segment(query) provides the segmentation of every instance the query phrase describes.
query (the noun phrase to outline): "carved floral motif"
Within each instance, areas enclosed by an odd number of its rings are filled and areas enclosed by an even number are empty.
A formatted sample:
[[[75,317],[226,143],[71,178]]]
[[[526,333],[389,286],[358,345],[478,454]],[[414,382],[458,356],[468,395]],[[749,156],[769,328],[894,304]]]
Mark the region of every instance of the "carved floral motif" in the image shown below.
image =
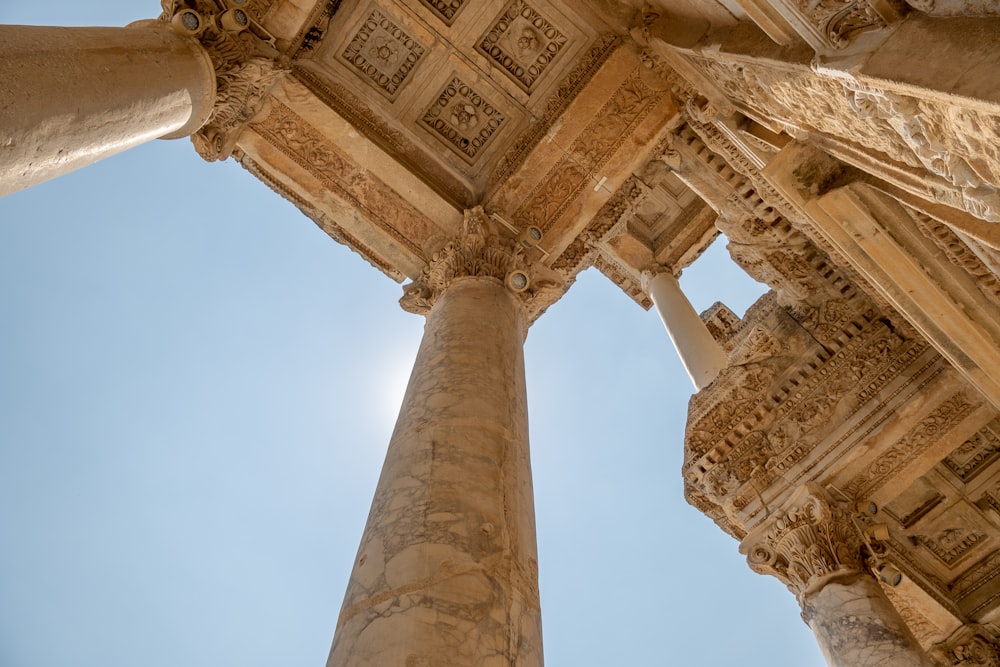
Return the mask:
[[[455,76],[444,88],[430,109],[425,112],[421,121],[465,159],[474,159],[489,142],[505,120],[504,115],[473,88]]]
[[[376,8],[370,14],[361,25],[354,37],[347,45],[342,55],[343,59],[358,73],[389,97],[394,97],[424,53],[424,47]]]
[[[530,318],[536,317],[549,303],[550,292],[560,293],[558,281],[540,265],[532,263],[526,256],[524,247],[515,238],[504,235],[497,224],[488,217],[481,206],[465,211],[460,233],[432,256],[420,276],[404,287],[404,296],[399,300],[403,309],[416,314],[427,314],[439,296],[458,278],[474,276],[493,278],[504,283],[522,297]],[[511,280],[513,273],[524,276],[523,285]]]
[[[505,9],[481,41],[478,48],[497,66],[525,90],[529,92],[548,66],[557,56],[568,41],[565,35],[523,0],[514,0]]]
[[[269,115],[253,123],[252,127],[257,133],[321,182],[323,186],[345,200],[399,244],[418,258],[423,258],[425,252],[409,238],[429,238],[439,229],[411,204],[379,180],[374,175],[345,156],[320,133],[291,110],[276,101],[271,102]]]
[[[275,81],[290,70],[288,59],[280,54],[268,43],[259,38],[252,31],[232,32],[219,28],[213,20],[204,20],[205,28],[197,37],[209,55],[216,73],[216,101],[211,117],[191,138],[196,150],[202,158],[208,161],[224,160],[230,156],[242,129],[262,110],[267,93]],[[209,0],[191,0],[185,4],[179,0],[160,0],[164,11],[159,20],[169,22],[177,12],[190,7],[209,18],[219,12],[217,6]]]
[[[981,404],[980,400],[972,399],[964,392],[959,392],[943,402],[926,416],[902,438],[889,448],[863,472],[850,481],[844,490],[851,497],[860,498],[867,497],[886,482],[890,476],[906,466],[946,434]]]
[[[463,5],[466,0],[421,0],[423,4],[433,11],[438,17],[448,25],[451,25],[456,15]]]
[[[513,217],[519,228],[534,225],[547,232],[581,190],[591,182],[591,174],[598,171],[618,150],[642,121],[663,98],[665,91],[654,90],[643,82],[637,69],[628,76],[541,182],[526,198]]]
[[[860,571],[862,566],[860,533],[852,523],[849,509],[834,502],[821,486],[809,482],[798,489],[785,509],[777,513],[760,529],[756,530],[744,540],[740,547],[752,569],[758,573],[775,576],[785,583],[794,594],[800,596],[833,576]]]

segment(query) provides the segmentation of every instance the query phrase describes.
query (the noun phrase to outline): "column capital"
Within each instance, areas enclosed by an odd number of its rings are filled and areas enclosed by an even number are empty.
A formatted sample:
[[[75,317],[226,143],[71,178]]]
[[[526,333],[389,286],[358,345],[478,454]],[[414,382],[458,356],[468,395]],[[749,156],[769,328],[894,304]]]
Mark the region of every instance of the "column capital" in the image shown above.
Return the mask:
[[[820,485],[810,482],[800,487],[790,499],[786,508],[772,515],[768,521],[750,532],[740,545],[740,551],[747,556],[748,565],[756,572],[777,577],[802,601],[804,596],[821,588],[832,579],[842,576],[861,573],[863,566],[861,555],[861,535],[853,523],[850,508],[834,501]]]
[[[540,296],[561,290],[552,270],[530,259],[527,253],[532,243],[526,243],[511,235],[504,234],[502,227],[489,217],[481,206],[466,210],[459,234],[433,255],[421,275],[405,286],[400,304],[403,309],[414,314],[427,314],[438,298],[458,279],[469,277],[493,278],[502,283],[527,306],[530,314],[540,314],[539,305],[549,300]]]
[[[259,25],[250,30],[252,20],[245,10],[237,6],[221,12],[214,0],[160,0],[163,11],[158,21],[168,24],[174,31],[197,42],[206,50],[215,71],[216,89],[214,105],[209,120],[190,136],[196,151],[206,161],[224,160],[229,157],[243,128],[263,108],[266,96],[275,81],[290,70],[290,60],[273,46],[273,41]],[[163,137],[176,138],[182,135]]]

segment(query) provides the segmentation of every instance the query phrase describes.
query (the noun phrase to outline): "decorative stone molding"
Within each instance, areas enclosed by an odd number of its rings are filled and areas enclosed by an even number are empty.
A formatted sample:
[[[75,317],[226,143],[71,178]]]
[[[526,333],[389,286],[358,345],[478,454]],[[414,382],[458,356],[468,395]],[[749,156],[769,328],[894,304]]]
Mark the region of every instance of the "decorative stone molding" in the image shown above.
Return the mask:
[[[777,577],[801,600],[803,596],[822,587],[827,582],[836,577],[860,572],[862,568],[860,533],[852,522],[851,513],[848,508],[834,501],[822,487],[814,483],[807,483],[798,489],[789,501],[787,508],[773,515],[765,525],[755,530],[742,541],[740,549],[747,557],[748,564],[756,572]]]
[[[547,232],[576,199],[581,191],[593,183],[592,174],[597,173],[618,151],[628,140],[637,127],[666,95],[668,91],[655,89],[644,81],[641,67],[630,73],[556,163],[525,198],[523,203],[512,216],[513,222],[521,227],[535,226]]]
[[[951,204],[987,221],[1000,221],[1000,195],[995,184],[1000,182],[1000,118],[983,106],[951,104],[933,97],[919,98],[905,92],[879,88],[845,72],[829,70],[814,71],[805,65],[764,63],[735,57],[729,58],[693,55],[689,58],[720,87],[733,104],[753,118],[765,119],[793,136],[834,144],[849,153],[863,154],[874,163],[882,162],[890,170],[910,171],[915,180],[923,180],[929,197],[941,199],[943,190]]]
[[[963,625],[946,640],[934,646],[930,651],[931,655],[941,664],[956,667],[1000,667],[1000,647],[997,643],[996,637],[986,627],[974,625]]]
[[[237,8],[220,15],[218,6],[210,0],[160,0],[163,11],[159,20],[169,23],[186,10],[197,12],[198,18],[180,22],[208,52],[216,72],[216,100],[213,112],[207,123],[191,137],[195,149],[202,158],[208,161],[225,160],[231,155],[240,132],[262,110],[267,93],[275,81],[290,71],[290,61],[279,53],[268,40],[251,31],[251,18],[246,12]]]
[[[467,160],[474,160],[486,146],[506,119],[501,112],[470,85],[455,76],[446,85],[430,108],[423,114],[422,123],[457,153]]]
[[[892,475],[900,471],[925,451],[946,436],[950,430],[983,404],[983,400],[977,396],[971,398],[967,391],[960,391],[946,400],[924,417],[900,439],[890,447],[884,449],[882,455],[848,483],[844,490],[850,497],[857,498],[868,497],[886,483]]]
[[[424,53],[425,47],[404,31],[395,23],[378,9],[374,8],[344,49],[341,57],[354,72],[373,85],[386,96],[393,99]]]
[[[465,211],[460,234],[433,255],[420,276],[404,287],[404,294],[400,301],[401,307],[410,313],[427,315],[440,295],[444,293],[455,280],[465,277],[489,277],[505,283],[511,291],[521,296],[529,315],[536,318],[549,303],[547,297],[552,293],[561,294],[560,283],[555,277],[555,273],[538,264],[533,264],[526,255],[526,249],[517,239],[503,234],[500,227],[488,217],[481,206]]]
[[[450,26],[465,3],[465,0],[421,0],[421,2],[446,24]]]
[[[901,16],[895,0],[826,0],[819,2],[812,0],[787,0],[783,3],[799,20],[795,23],[801,23],[805,33],[803,37],[815,47],[830,47],[838,49],[846,47],[861,33],[884,28]]]
[[[537,117],[528,130],[522,133],[510,149],[499,161],[491,176],[491,183],[501,184],[522,165],[531,151],[542,139],[570,104],[593,77],[600,68],[622,44],[622,39],[618,35],[608,34],[598,38],[586,55],[582,57],[578,64],[562,81],[558,89],[549,99],[543,112]]]
[[[481,41],[478,48],[495,65],[526,91],[530,92],[547,67],[558,55],[568,41],[567,37],[537,11],[523,0],[514,0],[504,10]]]

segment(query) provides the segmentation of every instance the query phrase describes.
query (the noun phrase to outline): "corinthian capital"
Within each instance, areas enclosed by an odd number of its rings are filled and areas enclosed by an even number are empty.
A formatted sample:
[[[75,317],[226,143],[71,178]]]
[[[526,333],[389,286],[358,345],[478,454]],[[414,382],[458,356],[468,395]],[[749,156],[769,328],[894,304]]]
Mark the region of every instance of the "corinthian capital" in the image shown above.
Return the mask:
[[[740,549],[747,557],[748,563],[754,571],[778,577],[799,597],[818,589],[835,577],[859,572],[862,568],[860,534],[853,524],[849,508],[834,502],[824,489],[815,483],[806,483],[795,492],[785,509],[773,515],[766,523],[752,531],[741,543]]]
[[[216,97],[213,112],[207,123],[191,137],[196,150],[206,161],[228,159],[241,131],[263,107],[267,93],[276,80],[290,69],[288,58],[280,54],[273,46],[273,39],[259,26],[254,23],[247,10],[255,0],[231,3],[231,9],[222,11],[214,0],[161,0],[163,11],[159,20],[170,24],[174,31],[198,41],[210,56],[216,75]]]
[[[399,302],[404,310],[418,314],[426,314],[440,295],[457,279],[465,277],[489,277],[501,281],[514,293],[522,296],[525,302],[536,301],[538,296],[557,287],[557,283],[551,279],[553,272],[538,264],[532,263],[527,255],[528,248],[515,237],[503,233],[503,229],[486,215],[482,207],[476,207],[465,211],[461,232],[433,256],[419,277],[404,287],[404,295]]]

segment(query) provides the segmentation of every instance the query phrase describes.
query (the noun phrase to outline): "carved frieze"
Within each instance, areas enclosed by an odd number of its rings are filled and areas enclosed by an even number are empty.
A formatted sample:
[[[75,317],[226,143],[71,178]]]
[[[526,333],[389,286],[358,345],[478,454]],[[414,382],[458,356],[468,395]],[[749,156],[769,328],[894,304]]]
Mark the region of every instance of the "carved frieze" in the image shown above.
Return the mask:
[[[395,96],[424,53],[425,48],[378,9],[373,9],[361,25],[342,53],[342,57],[351,69],[390,98]]]
[[[517,140],[511,149],[502,157],[491,175],[491,183],[499,185],[521,166],[529,153],[538,143],[599,69],[622,43],[620,36],[611,34],[600,37],[572,71],[562,81],[558,89],[547,102],[543,113]]]
[[[341,153],[327,138],[291,110],[277,101],[272,99],[269,115],[251,124],[254,131],[285,155],[321,182],[323,186],[342,198],[401,246],[418,258],[424,258],[424,250],[411,239],[429,239],[437,233],[438,228],[412,205],[366,170]]]
[[[433,104],[422,116],[422,123],[457,153],[467,160],[474,160],[488,144],[506,119],[497,107],[492,104],[471,86],[454,76],[446,85]]]
[[[936,408],[919,421],[909,432],[881,454],[877,461],[869,465],[867,469],[851,480],[844,490],[850,496],[856,498],[868,497],[888,481],[892,475],[898,472],[946,435],[949,431],[982,404],[982,399],[969,396],[965,391],[960,391],[944,401]]]
[[[653,89],[642,80],[639,70],[635,70],[625,79],[556,164],[526,198],[513,217],[519,227],[534,225],[547,232],[583,188],[592,183],[591,175],[607,163],[649,113],[663,98],[665,91]]]
[[[530,92],[551,62],[556,58],[568,41],[567,37],[548,20],[523,0],[513,0],[504,10],[480,42],[477,48],[489,58],[491,63],[498,67],[526,91]]]
[[[814,132],[825,134],[846,147],[858,147],[871,153],[872,158],[923,170],[954,190],[959,200],[955,203],[974,215],[988,221],[1000,221],[1000,195],[995,184],[1000,183],[1000,118],[983,110],[948,105],[932,98],[922,98],[865,84],[842,72],[835,77],[815,72],[804,66],[765,64],[740,60],[695,56],[691,59],[717,83],[729,98],[749,115],[779,125],[795,137]]]
[[[321,101],[343,117],[367,137],[385,150],[394,154],[401,163],[417,174],[439,194],[458,208],[465,208],[473,205],[473,195],[462,182],[435,161],[425,159],[415,142],[390,124],[344,85],[320,76],[310,68],[299,65],[293,69],[293,77]]]

